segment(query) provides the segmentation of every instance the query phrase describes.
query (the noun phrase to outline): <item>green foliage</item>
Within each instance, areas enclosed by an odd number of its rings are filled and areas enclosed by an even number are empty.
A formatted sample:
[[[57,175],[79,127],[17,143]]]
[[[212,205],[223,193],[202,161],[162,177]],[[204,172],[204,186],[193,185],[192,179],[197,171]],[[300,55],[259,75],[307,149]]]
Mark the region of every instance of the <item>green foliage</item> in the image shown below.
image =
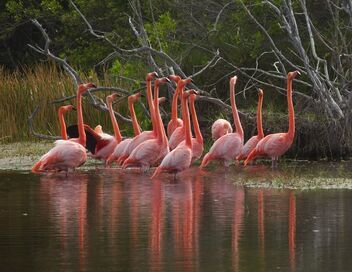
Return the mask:
[[[146,32],[147,30],[148,35],[153,47],[157,48],[161,47],[162,51],[168,52],[172,47],[172,42],[175,38],[176,25],[176,21],[172,18],[170,12],[168,11],[159,16],[159,18],[155,23],[155,24],[150,23],[146,23],[145,26]]]

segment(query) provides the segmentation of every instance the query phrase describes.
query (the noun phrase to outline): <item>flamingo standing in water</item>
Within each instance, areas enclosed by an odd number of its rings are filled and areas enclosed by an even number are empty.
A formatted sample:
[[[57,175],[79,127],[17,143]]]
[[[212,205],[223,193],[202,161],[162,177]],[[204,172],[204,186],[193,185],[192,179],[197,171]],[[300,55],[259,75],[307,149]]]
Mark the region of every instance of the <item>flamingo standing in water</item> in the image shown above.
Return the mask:
[[[183,120],[179,118],[178,119],[177,112],[178,97],[179,91],[177,87],[176,90],[174,92],[172,104],[171,120],[169,122],[167,128],[167,132],[169,139],[175,130],[176,128],[184,126],[183,125]],[[178,76],[170,76],[176,83],[177,84],[179,80],[181,80],[182,79]]]
[[[230,122],[224,119],[218,119],[213,123],[211,131],[212,131],[212,139],[215,141],[219,138],[228,133],[232,133],[233,131]]]
[[[152,86],[151,81],[159,75],[155,72],[152,72],[147,74],[146,79],[147,88],[146,93],[151,119],[153,129],[150,131],[144,131],[142,132],[138,135],[134,137],[126,149],[126,151],[124,155],[120,157],[119,162],[122,164],[126,158],[127,159],[130,156],[132,152],[137,146],[146,141],[150,139],[156,139],[157,135],[156,128],[155,113],[155,109],[153,101],[152,92]]]
[[[187,100],[190,94],[194,93],[194,90],[183,92],[181,104],[183,121],[184,121],[184,126],[186,135],[185,144],[180,144],[173,150],[166,155],[159,166],[157,168],[151,178],[153,178],[157,176],[163,171],[171,172],[176,174],[186,169],[190,166],[192,158],[192,139],[190,123],[190,119],[188,105]]]
[[[44,155],[41,158],[32,168],[32,173],[38,173],[46,171],[60,171],[62,170],[68,172],[69,169],[74,169],[84,164],[87,158],[85,146],[86,142],[86,137],[83,120],[82,107],[82,94],[86,92],[90,88],[95,88],[96,86],[90,82],[86,84],[79,84],[77,91],[77,114],[79,137],[68,140],[57,140],[54,147],[48,152]]]
[[[269,134],[259,141],[255,148],[251,152],[248,156],[244,163],[245,167],[250,161],[259,156],[269,156],[272,160],[272,166],[273,168],[277,167],[277,162],[278,158],[284,154],[288,150],[292,144],[294,138],[295,132],[295,120],[293,103],[292,98],[292,82],[297,75],[301,75],[299,71],[295,71],[293,72],[289,72],[287,76],[287,96],[289,119],[289,128],[287,133],[281,133]]]
[[[127,147],[131,142],[133,138],[127,138],[123,140],[115,147],[115,148],[113,152],[109,157],[106,162],[108,164],[113,163],[111,162],[116,161],[119,165],[119,160],[121,156],[125,156]],[[131,116],[134,133],[134,136],[137,136],[141,134],[141,130],[136,116],[134,108],[134,104],[139,98],[141,94],[139,93],[135,93],[137,94],[131,95],[128,98],[128,103],[129,109]]]
[[[263,91],[259,88],[258,94],[258,98],[257,117],[257,129],[258,135],[252,136],[246,143],[243,147],[241,152],[240,155],[236,158],[238,161],[246,159],[249,154],[256,146],[259,141],[263,138],[264,138],[264,134],[262,124],[262,111],[263,95]]]
[[[204,149],[203,138],[200,130],[195,107],[196,93],[193,89],[192,92],[189,97],[189,101],[191,114],[193,126],[195,134],[195,137],[192,137],[192,162],[196,161],[197,160],[202,156]],[[185,144],[185,139],[184,141],[179,144]]]
[[[156,100],[156,106],[155,113],[157,114],[152,117],[156,119],[155,120],[156,138],[150,139],[143,142],[134,149],[130,155],[124,162],[122,166],[126,168],[130,166],[140,166],[142,171],[142,172],[146,172],[150,167],[163,158],[169,149],[167,140],[161,120],[160,116],[159,107],[159,100],[157,99],[159,90],[159,84],[165,83],[169,81],[167,78],[159,78],[155,80],[154,84]]]
[[[67,140],[68,138],[66,128],[66,124],[64,119],[64,115],[65,113],[74,109],[74,106],[72,105],[68,105],[64,106],[61,106],[58,111],[59,122],[60,124],[61,133],[61,137],[63,140]]]
[[[243,146],[243,131],[239,117],[236,105],[235,98],[235,85],[237,80],[237,76],[235,76],[230,79],[230,97],[233,115],[236,131],[235,133],[229,133],[225,135],[216,140],[209,151],[204,157],[200,167],[202,168],[206,166],[211,160],[221,160],[227,168],[233,160],[237,157],[241,151]]]
[[[183,125],[176,128],[172,134],[169,139],[169,144],[170,150],[172,150],[176,148],[184,139],[185,141],[185,128],[184,123]],[[170,79],[177,83],[177,91],[181,96],[181,98],[185,87],[184,80],[180,79],[180,76],[170,75],[169,78]],[[184,118],[183,115],[182,118]]]
[[[112,106],[113,100],[120,94],[116,93],[114,93],[106,97],[106,102],[108,106],[109,113],[113,127],[114,132],[114,136],[110,135],[106,133],[102,132],[101,127],[97,126],[94,130],[94,132],[98,133],[99,137],[100,135],[101,140],[97,141],[96,150],[94,154],[92,154],[92,157],[103,161],[106,162],[109,157],[113,152],[115,148],[122,140],[122,136],[120,132],[119,126],[116,119]]]

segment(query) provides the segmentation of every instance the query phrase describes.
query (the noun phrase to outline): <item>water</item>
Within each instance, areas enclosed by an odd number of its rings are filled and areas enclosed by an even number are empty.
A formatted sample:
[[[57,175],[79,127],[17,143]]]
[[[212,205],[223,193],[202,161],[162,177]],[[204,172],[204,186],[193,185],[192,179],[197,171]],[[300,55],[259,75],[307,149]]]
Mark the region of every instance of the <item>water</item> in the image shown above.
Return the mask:
[[[134,172],[123,173],[115,169],[105,170],[94,169],[78,172],[69,176],[40,176],[19,172],[0,172],[0,271],[208,271],[350,271],[352,266],[352,214],[352,190],[300,190],[244,187],[236,181],[253,172],[262,177],[268,177],[276,172],[258,167],[247,173],[234,168],[228,171],[220,170],[201,174],[196,168],[191,169],[175,181],[164,175],[161,180],[151,181],[147,175],[140,175]],[[303,165],[300,172],[295,166],[287,173],[307,172]]]

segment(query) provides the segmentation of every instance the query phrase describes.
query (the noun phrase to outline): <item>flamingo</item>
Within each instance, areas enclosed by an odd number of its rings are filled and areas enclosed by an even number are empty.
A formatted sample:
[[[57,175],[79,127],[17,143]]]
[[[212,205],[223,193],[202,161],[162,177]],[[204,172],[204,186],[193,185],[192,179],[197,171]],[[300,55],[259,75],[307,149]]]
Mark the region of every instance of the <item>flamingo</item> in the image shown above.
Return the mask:
[[[109,157],[113,152],[116,146],[122,141],[122,137],[112,106],[113,100],[120,94],[116,93],[111,94],[106,97],[106,102],[108,106],[109,113],[113,127],[114,132],[114,136],[108,134],[103,132],[100,125],[95,128],[94,132],[98,134],[96,137],[101,138],[97,142],[95,153],[91,155],[93,158],[101,160],[106,162]]]
[[[252,136],[246,143],[243,147],[239,156],[236,158],[238,161],[246,159],[249,154],[256,146],[259,141],[263,138],[264,138],[264,134],[262,124],[262,111],[263,95],[263,91],[259,88],[258,94],[258,98],[257,117],[257,129],[258,135]]]
[[[233,131],[230,122],[224,119],[218,119],[213,123],[211,131],[212,131],[212,139],[215,141],[222,136],[228,133],[232,133]]]
[[[119,160],[121,156],[125,156],[126,154],[126,150],[131,142],[133,138],[127,138],[123,140],[122,140],[115,148],[112,154],[111,154],[106,162],[108,164],[113,163],[111,162],[116,161],[119,165]],[[140,93],[135,93],[137,94],[131,95],[128,98],[128,103],[129,109],[131,116],[134,133],[135,137],[141,134],[141,130],[135,113],[134,107],[134,103],[138,100],[141,95]]]
[[[86,136],[83,122],[82,105],[82,94],[86,92],[90,88],[95,88],[96,86],[90,82],[86,84],[80,84],[77,89],[77,117],[78,123],[79,137],[66,140],[57,140],[54,147],[50,151],[43,155],[39,161],[32,167],[31,171],[34,173],[38,173],[51,170],[58,171],[62,170],[67,172],[71,169],[74,169],[84,164],[87,158],[85,146],[86,142]]]
[[[281,133],[269,134],[259,141],[255,148],[251,152],[248,156],[244,163],[245,167],[250,161],[259,156],[269,156],[272,160],[272,167],[275,168],[277,167],[277,162],[278,158],[284,154],[288,150],[292,144],[294,138],[295,132],[295,120],[293,103],[292,98],[292,82],[297,75],[301,75],[299,71],[295,71],[293,72],[289,72],[287,76],[287,98],[288,106],[289,124],[289,128],[287,133]]]
[[[195,134],[195,139],[193,136],[192,139],[192,162],[196,161],[197,160],[202,156],[204,148],[203,139],[199,126],[197,115],[195,107],[196,93],[193,89],[192,92],[189,97],[190,108],[192,119],[193,126]],[[185,140],[181,142],[182,145],[185,144]]]
[[[216,140],[209,151],[204,157],[200,167],[202,168],[206,166],[211,160],[219,160],[224,162],[225,167],[228,167],[231,163],[241,151],[243,146],[243,131],[237,110],[235,99],[235,85],[237,80],[237,76],[235,76],[230,79],[230,97],[233,115],[233,118],[235,123],[236,133],[229,133],[223,136]]]
[[[170,150],[172,150],[176,148],[184,139],[185,141],[185,129],[184,125],[177,127],[172,134],[169,139],[169,144]],[[182,81],[179,76],[171,75],[168,78],[177,83],[177,87],[176,90],[181,96],[182,98],[182,94],[184,90],[185,85],[182,82]]]
[[[163,171],[171,172],[176,174],[179,172],[183,171],[189,167],[191,163],[192,157],[192,139],[190,123],[190,119],[188,107],[187,100],[190,94],[194,93],[194,90],[190,90],[183,93],[181,103],[182,114],[184,125],[186,135],[185,144],[180,144],[173,150],[166,155],[159,166],[156,169],[151,178],[153,179],[157,176]],[[190,77],[186,82],[189,83],[190,81]]]
[[[174,92],[172,104],[172,112],[171,119],[168,124],[167,128],[167,132],[169,139],[175,130],[176,128],[184,126],[183,125],[183,120],[177,117],[177,109],[178,95],[179,91],[177,87],[176,90]],[[170,76],[176,83],[176,85],[181,78],[178,76]]]
[[[61,106],[58,111],[58,114],[61,131],[61,137],[63,140],[67,140],[68,138],[66,130],[66,124],[64,119],[64,115],[65,113],[74,109],[74,106],[72,105],[67,105],[65,106]]]
[[[163,130],[163,123],[162,125],[159,109],[159,101],[157,100],[155,114],[153,117],[155,120],[156,137],[145,141],[139,145],[134,149],[130,155],[124,162],[122,166],[124,168],[131,166],[136,165],[141,167],[142,172],[146,172],[151,166],[163,158],[169,149],[167,139],[165,133]],[[165,83],[169,81],[166,77],[162,78],[157,78],[154,83],[155,96],[158,97],[159,88],[159,84]]]
[[[142,143],[150,139],[156,139],[157,135],[156,129],[155,112],[153,100],[152,95],[152,86],[151,81],[159,75],[155,72],[152,72],[147,74],[146,78],[147,88],[146,93],[152,124],[153,130],[149,131],[144,131],[138,135],[134,137],[126,149],[124,156],[120,156],[119,162],[123,163],[125,159],[127,159],[135,148]]]

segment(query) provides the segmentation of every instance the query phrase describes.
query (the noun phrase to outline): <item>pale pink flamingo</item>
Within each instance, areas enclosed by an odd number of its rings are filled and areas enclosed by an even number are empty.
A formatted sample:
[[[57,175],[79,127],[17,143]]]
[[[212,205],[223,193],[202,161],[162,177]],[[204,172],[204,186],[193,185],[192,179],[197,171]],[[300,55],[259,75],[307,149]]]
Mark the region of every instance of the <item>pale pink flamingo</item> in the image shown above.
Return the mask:
[[[203,138],[200,130],[195,107],[196,94],[192,93],[189,97],[189,101],[191,114],[193,126],[195,134],[195,137],[192,137],[192,162],[196,161],[198,159],[202,156],[204,149]],[[181,144],[185,144],[185,140],[180,143]],[[194,89],[193,92],[195,92]]]
[[[244,163],[245,167],[250,161],[259,156],[266,156],[272,158],[272,168],[276,167],[278,158],[284,154],[288,150],[292,144],[294,138],[295,132],[295,120],[293,103],[292,98],[292,82],[296,76],[300,74],[298,70],[293,72],[289,72],[287,76],[287,96],[289,119],[289,128],[287,133],[280,133],[270,134],[266,136],[258,142],[257,146],[251,152],[248,156]]]
[[[215,141],[219,138],[228,133],[232,133],[233,131],[230,122],[224,119],[218,119],[213,123],[211,131],[212,131],[212,139]]]
[[[120,132],[119,126],[116,119],[113,108],[112,107],[113,100],[118,96],[118,93],[114,93],[106,97],[106,102],[108,106],[109,113],[113,127],[114,132],[114,136],[110,135],[106,133],[102,132],[101,126],[97,126],[94,130],[96,132],[100,135],[101,139],[101,140],[97,142],[96,150],[94,154],[92,154],[92,157],[103,161],[106,162],[109,157],[113,152],[115,148],[122,140],[122,136]]]
[[[231,163],[241,151],[243,146],[243,131],[239,117],[236,105],[235,98],[235,85],[237,80],[237,76],[235,76],[230,79],[230,97],[233,115],[236,131],[235,133],[229,133],[223,136],[216,140],[209,151],[204,157],[202,163],[200,167],[202,168],[206,166],[210,161],[214,160],[218,160],[223,162],[227,168]]]
[[[61,137],[63,140],[67,140],[68,138],[66,128],[66,124],[64,119],[64,115],[65,113],[74,109],[74,106],[72,105],[67,105],[65,106],[61,106],[58,111],[59,123],[60,123]]]
[[[187,100],[190,94],[195,91],[191,90],[183,93],[182,96],[181,104],[182,114],[186,134],[185,145],[179,145],[173,150],[165,156],[161,163],[157,168],[151,178],[155,178],[157,176],[163,171],[171,172],[175,174],[175,175],[179,172],[183,171],[189,167],[191,163],[192,157],[192,139],[190,123],[190,119]],[[188,79],[179,81],[187,84],[192,81],[189,77]]]
[[[141,132],[141,131],[135,112],[134,108],[134,104],[139,98],[141,94],[139,93],[135,93],[137,94],[131,95],[128,98],[128,103],[130,114],[131,114],[132,124],[134,132],[134,136],[138,136]],[[127,138],[123,140],[115,147],[115,148],[113,152],[109,157],[106,163],[109,164],[114,161],[118,162],[118,161],[120,157],[125,155],[127,147],[131,142],[133,138]]]
[[[86,142],[86,137],[83,120],[82,107],[82,94],[90,88],[95,88],[95,85],[91,83],[85,84],[79,84],[77,91],[77,116],[78,124],[79,138],[75,138],[68,140],[59,140],[55,142],[55,146],[48,152],[44,155],[41,158],[32,168],[32,172],[35,173],[54,170],[54,171],[58,171],[62,170],[68,172],[69,169],[74,169],[84,164],[87,158],[85,146]]]
[[[157,103],[156,104],[155,115],[152,117],[155,118],[156,138],[149,139],[143,142],[135,148],[129,156],[124,162],[122,166],[126,168],[130,166],[139,166],[143,172],[146,172],[150,167],[163,158],[168,151],[168,144],[167,140],[161,120],[159,108],[159,100],[156,98]],[[154,81],[155,96],[158,97],[159,88],[159,84],[165,83],[169,81],[167,78],[159,78]]]
[[[183,120],[179,118],[178,119],[177,110],[178,99],[179,91],[177,87],[176,90],[174,92],[172,104],[171,120],[169,122],[167,128],[167,133],[169,138],[169,140],[176,128],[184,126],[183,125]],[[171,77],[176,83],[176,85],[181,78],[178,76],[171,76]]]
[[[236,158],[238,161],[246,159],[249,154],[256,146],[259,141],[263,138],[264,138],[264,134],[262,124],[262,111],[263,95],[263,91],[259,88],[258,97],[257,117],[257,129],[258,135],[252,136],[246,143],[243,147],[239,156]]]
[[[151,119],[153,130],[149,131],[144,131],[142,132],[138,135],[133,138],[126,149],[126,151],[123,156],[120,156],[119,161],[122,164],[126,158],[127,159],[130,156],[132,152],[137,146],[146,141],[150,139],[156,139],[157,135],[156,128],[155,113],[155,109],[153,101],[152,92],[152,85],[151,81],[156,77],[158,76],[156,72],[152,72],[147,74],[146,79],[147,90],[146,91],[147,100],[149,108]]]

